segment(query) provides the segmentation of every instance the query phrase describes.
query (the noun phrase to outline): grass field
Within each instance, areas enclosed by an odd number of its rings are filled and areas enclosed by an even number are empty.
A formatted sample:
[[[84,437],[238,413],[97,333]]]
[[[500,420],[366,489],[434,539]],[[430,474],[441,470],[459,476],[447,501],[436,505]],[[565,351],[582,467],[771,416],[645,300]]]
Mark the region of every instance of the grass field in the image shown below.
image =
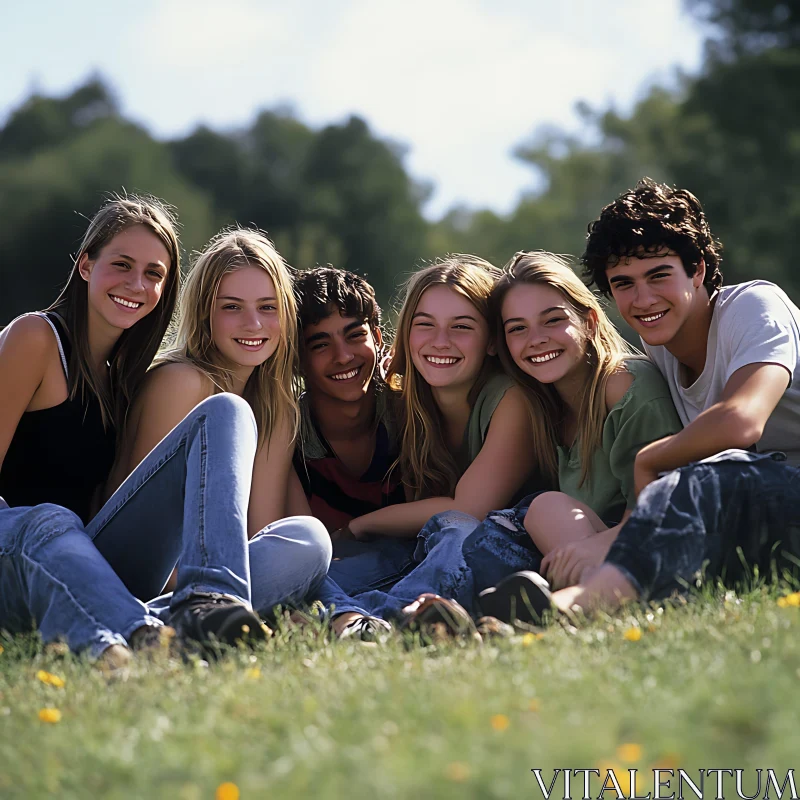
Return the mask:
[[[647,771],[655,765],[680,767],[695,775],[700,768],[746,769],[744,791],[756,792],[756,768],[772,768],[783,777],[800,762],[800,621],[799,594],[785,599],[788,589],[762,588],[745,595],[722,594],[699,596],[684,604],[632,609],[616,617],[598,617],[576,628],[555,625],[542,632],[482,643],[451,643],[424,648],[398,638],[381,647],[329,642],[317,630],[282,631],[257,653],[234,652],[210,666],[165,658],[139,662],[126,678],[109,679],[82,660],[45,651],[32,637],[3,638],[0,659],[0,798],[174,798],[178,800],[312,797],[316,798],[543,797],[531,769],[539,768],[548,784],[555,768],[616,768],[619,775],[632,766]],[[642,795],[649,791],[652,772],[640,772]],[[572,798],[583,796],[582,777],[572,781]],[[737,797],[732,778],[725,778],[724,797]],[[598,796],[602,783],[594,778],[591,795]],[[558,783],[552,797],[563,797],[563,783]],[[707,778],[705,797],[716,796]]]

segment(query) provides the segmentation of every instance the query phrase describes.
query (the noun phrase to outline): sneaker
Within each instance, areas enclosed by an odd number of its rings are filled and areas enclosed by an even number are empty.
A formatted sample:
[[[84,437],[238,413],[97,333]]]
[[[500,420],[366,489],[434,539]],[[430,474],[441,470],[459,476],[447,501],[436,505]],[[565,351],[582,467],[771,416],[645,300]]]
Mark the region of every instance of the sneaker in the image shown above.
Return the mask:
[[[482,591],[479,596],[480,607],[484,614],[495,617],[503,622],[512,623],[516,620],[530,624],[540,624],[545,614],[553,609],[551,601],[551,594],[548,582],[538,573],[531,571],[520,571],[508,576],[495,586]]]
[[[215,593],[196,593],[171,610],[167,624],[175,629],[177,636],[184,640],[190,640],[199,644],[208,652],[214,654],[218,645],[235,646],[240,644],[251,645],[265,641],[272,635],[272,631],[263,623],[257,615],[241,602],[224,595]]]

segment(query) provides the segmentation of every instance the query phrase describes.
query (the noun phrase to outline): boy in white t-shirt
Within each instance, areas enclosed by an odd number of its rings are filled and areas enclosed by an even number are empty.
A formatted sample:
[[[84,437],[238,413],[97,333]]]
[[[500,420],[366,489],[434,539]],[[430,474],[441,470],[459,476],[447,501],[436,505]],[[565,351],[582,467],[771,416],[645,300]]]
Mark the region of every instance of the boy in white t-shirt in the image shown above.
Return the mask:
[[[665,376],[685,429],[642,448],[634,462],[638,504],[599,568],[589,574],[584,583],[552,594],[552,602],[560,609],[615,605],[623,599],[662,597],[694,581],[705,565],[707,574],[733,583],[757,566],[761,575],[769,575],[774,560],[780,571],[792,568],[800,552],[800,311],[777,285],[760,280],[722,288],[719,243],[712,235],[699,201],[692,194],[645,179],[603,209],[599,218],[590,225],[583,261],[586,276],[614,300],[625,321],[640,335],[646,351]],[[546,589],[530,586],[528,593],[541,603],[549,600]]]

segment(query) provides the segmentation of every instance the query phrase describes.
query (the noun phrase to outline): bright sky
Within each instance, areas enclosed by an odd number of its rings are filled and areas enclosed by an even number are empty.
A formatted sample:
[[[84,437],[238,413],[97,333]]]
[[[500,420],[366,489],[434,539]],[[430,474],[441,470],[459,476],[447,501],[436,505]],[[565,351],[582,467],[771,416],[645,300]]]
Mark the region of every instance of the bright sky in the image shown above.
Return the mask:
[[[142,0],[126,4],[96,0],[44,0],[28,3],[0,0],[0,124],[34,87],[45,93],[64,93],[93,73],[104,75],[117,93],[124,113],[163,138],[185,134],[201,121],[221,130],[247,125],[260,109],[290,104],[301,119],[315,127],[343,120],[352,112],[365,117],[377,134],[407,147],[406,166],[414,177],[434,182],[435,191],[424,212],[434,218],[456,203],[505,211],[514,207],[521,192],[535,186],[535,173],[512,157],[512,150],[542,125],[554,124],[577,130],[574,103],[584,99],[594,106],[628,109],[652,81],[674,82],[675,68],[694,73],[702,60],[702,31],[682,10],[680,0],[435,0],[297,0]]]

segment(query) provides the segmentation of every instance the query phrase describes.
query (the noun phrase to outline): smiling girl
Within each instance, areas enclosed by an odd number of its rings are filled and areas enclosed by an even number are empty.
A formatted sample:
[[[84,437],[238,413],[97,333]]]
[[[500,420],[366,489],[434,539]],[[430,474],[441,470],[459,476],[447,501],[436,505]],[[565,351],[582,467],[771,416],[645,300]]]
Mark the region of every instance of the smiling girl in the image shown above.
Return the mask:
[[[397,334],[390,356],[387,384],[400,393],[401,452],[398,465],[411,502],[354,518],[348,528],[356,539],[371,534],[414,537],[431,516],[445,510],[459,510],[480,518],[491,509],[506,504],[527,478],[533,464],[527,410],[522,392],[501,372],[488,315],[489,296],[499,270],[475,256],[453,255],[413,274],[406,287],[406,296],[398,318]]]
[[[531,406],[535,457],[541,469],[558,483],[559,491],[542,493],[533,499],[524,519],[525,528],[543,557],[541,572],[555,585],[570,585],[603,560],[621,525],[635,505],[634,464],[637,451],[648,443],[678,431],[681,427],[666,384],[655,366],[630,348],[607,318],[593,293],[582,283],[562,258],[546,252],[517,253],[495,288],[493,298],[501,328],[500,357],[507,370],[524,390]],[[509,615],[502,605],[527,578],[516,576],[483,597],[481,605],[485,612],[501,618]]]
[[[12,631],[28,629],[35,620],[45,642],[64,636],[73,651],[85,650],[111,664],[127,659],[127,645],[161,624],[127,589],[92,544],[83,527],[97,507],[97,492],[112,466],[117,436],[124,425],[129,404],[167,329],[177,297],[180,272],[176,222],[170,210],[154,197],[112,197],[93,217],[85,234],[68,281],[58,300],[46,312],[22,315],[0,333],[0,627]]]
[[[200,254],[187,279],[180,305],[180,320],[174,349],[158,358],[132,408],[112,486],[129,475],[118,491],[132,500],[143,474],[158,469],[163,473],[156,496],[139,503],[139,528],[114,531],[114,515],[107,515],[89,529],[97,545],[135,593],[152,596],[162,588],[177,562],[176,584],[168,620],[179,632],[196,639],[213,632],[217,639],[234,641],[243,623],[255,631],[247,618],[251,606],[268,614],[275,605],[301,599],[326,574],[332,545],[324,526],[313,517],[284,517],[297,414],[293,385],[296,357],[296,310],[288,267],[263,232],[236,228],[216,236]],[[178,530],[183,536],[163,536],[166,528]]]

